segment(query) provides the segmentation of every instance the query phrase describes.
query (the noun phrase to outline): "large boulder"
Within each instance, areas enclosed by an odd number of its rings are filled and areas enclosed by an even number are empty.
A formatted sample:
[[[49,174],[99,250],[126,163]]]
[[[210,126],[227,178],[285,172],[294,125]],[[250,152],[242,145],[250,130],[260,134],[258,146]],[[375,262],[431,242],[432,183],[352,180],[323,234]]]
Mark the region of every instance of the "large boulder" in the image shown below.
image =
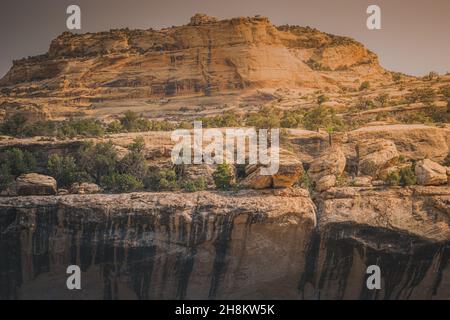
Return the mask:
[[[396,163],[399,157],[399,154],[395,145],[392,141],[384,139],[369,139],[360,141],[357,145],[358,164],[360,173],[364,175],[377,176],[380,171]]]
[[[19,196],[40,195],[55,195],[57,192],[57,184],[56,180],[52,177],[35,173],[29,173],[19,176],[16,180],[16,191]]]
[[[315,191],[320,192],[326,191],[326,190],[330,189],[336,185],[336,176],[334,175],[328,175],[319,179],[316,183]]]
[[[428,159],[418,161],[415,167],[415,173],[417,177],[417,183],[421,185],[431,186],[432,185],[442,185],[447,184],[447,169],[439,164]]]
[[[312,162],[308,172],[309,177],[315,182],[317,182],[323,177],[332,175],[336,176],[340,176],[343,172],[345,168],[346,164],[346,160],[345,156],[340,147],[336,146],[332,146],[326,150],[317,158]]]
[[[299,179],[303,171],[303,166],[301,161],[292,153],[283,149],[279,149],[279,167],[277,173],[270,175],[261,175],[261,165],[247,165],[245,171],[246,177],[241,183],[242,186],[255,189],[280,188],[288,188],[293,186]]]

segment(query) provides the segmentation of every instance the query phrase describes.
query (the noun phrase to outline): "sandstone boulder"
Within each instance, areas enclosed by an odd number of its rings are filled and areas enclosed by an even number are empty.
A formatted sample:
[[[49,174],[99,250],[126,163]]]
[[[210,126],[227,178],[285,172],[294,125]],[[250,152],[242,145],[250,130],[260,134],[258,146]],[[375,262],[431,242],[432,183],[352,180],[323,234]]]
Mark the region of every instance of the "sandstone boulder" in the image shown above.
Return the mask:
[[[446,168],[440,165],[439,164],[428,159],[419,161],[416,165],[415,171],[417,178],[417,183],[421,185],[443,185],[447,183],[447,172]]]
[[[340,176],[343,172],[345,168],[346,162],[345,156],[340,147],[336,146],[333,146],[324,151],[321,155],[312,162],[308,172],[309,177],[315,182],[319,181],[322,177],[329,176],[329,175]]]
[[[35,173],[29,173],[19,176],[16,180],[16,188],[17,194],[21,196],[38,195],[55,195],[57,192],[57,183],[55,179],[49,176],[39,174]]]
[[[398,160],[399,154],[395,145],[393,141],[382,139],[369,139],[361,141],[357,144],[358,165],[360,173],[365,174],[363,175],[377,176],[380,170],[384,169],[394,164]]]
[[[336,185],[336,176],[334,175],[328,175],[319,179],[316,183],[316,185],[315,190],[318,192],[322,192],[327,190],[330,189]]]
[[[92,183],[73,183],[70,189],[71,193],[76,194],[92,194],[99,193],[103,190],[96,184]]]
[[[272,187],[275,188],[288,188],[293,186],[299,179],[303,171],[303,166],[301,161],[292,153],[283,149],[279,149],[279,167],[277,172],[273,175],[265,175],[261,174],[261,165],[247,165],[245,171],[246,175],[245,179],[241,183],[242,186],[256,189],[264,189]]]

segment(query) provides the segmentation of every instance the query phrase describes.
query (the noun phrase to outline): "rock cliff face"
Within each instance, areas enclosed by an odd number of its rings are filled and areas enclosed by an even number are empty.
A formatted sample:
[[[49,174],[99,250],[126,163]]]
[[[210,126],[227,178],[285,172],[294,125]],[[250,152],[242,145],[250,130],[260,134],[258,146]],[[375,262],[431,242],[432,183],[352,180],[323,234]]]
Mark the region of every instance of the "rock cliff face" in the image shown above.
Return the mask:
[[[317,208],[304,190],[242,191],[234,194],[205,192],[190,194],[168,193],[149,193],[114,195],[74,195],[55,197],[0,198],[0,256],[5,257],[0,264],[0,298],[130,299],[193,299],[197,298],[218,299],[242,298],[263,299],[341,299],[350,298],[381,299],[450,298],[449,244],[450,236],[449,209],[450,191],[448,187],[418,187],[407,189],[348,188],[332,188],[315,200]],[[365,285],[366,267],[372,264],[380,265],[382,273],[382,291],[368,291]],[[78,292],[66,290],[66,267],[75,263],[82,268],[82,290]]]
[[[1,261],[0,266],[0,298],[49,298],[152,299],[295,298],[297,294],[296,282],[304,267],[304,256],[310,233],[315,226],[315,210],[312,201],[303,193],[287,196],[246,192],[231,195],[202,192],[198,194],[176,194],[170,193],[114,195],[94,195],[55,197],[0,198]],[[67,291],[65,269],[71,264],[78,264],[83,272],[82,292]]]
[[[159,99],[163,97],[207,96],[267,88],[335,88],[358,81],[363,75],[365,79],[388,80],[390,76],[379,66],[377,57],[354,40],[326,34],[313,29],[296,27],[275,27],[266,17],[238,18],[218,21],[211,17],[196,15],[188,25],[157,30],[135,30],[123,29],[106,32],[79,34],[65,33],[53,40],[47,54],[15,61],[12,68],[0,82],[7,105],[9,101],[6,97],[14,97],[24,103],[36,103],[41,107],[50,107],[50,114],[60,115],[64,112],[75,112],[74,108],[116,101],[115,108],[122,105],[125,99],[129,108],[131,99]],[[321,70],[336,71],[322,74]],[[145,100],[138,103],[145,106]]]

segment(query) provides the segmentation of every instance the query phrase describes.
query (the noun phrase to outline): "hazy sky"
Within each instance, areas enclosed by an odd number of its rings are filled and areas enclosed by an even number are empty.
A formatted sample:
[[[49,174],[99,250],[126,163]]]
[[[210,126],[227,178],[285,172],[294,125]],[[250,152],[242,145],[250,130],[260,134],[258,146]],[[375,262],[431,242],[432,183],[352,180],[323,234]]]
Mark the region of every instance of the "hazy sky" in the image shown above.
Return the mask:
[[[146,29],[151,27],[157,29],[168,26],[186,24],[192,15],[199,12],[222,18],[260,14],[268,17],[275,25],[288,24],[314,27],[326,32],[353,37],[379,55],[381,63],[385,68],[410,74],[422,75],[432,70],[442,73],[450,71],[450,0],[327,0],[142,0],[0,0],[0,76],[4,75],[10,67],[13,59],[44,53],[48,50],[51,40],[66,30],[66,7],[71,4],[79,4],[82,12],[82,32],[92,32],[124,27]],[[366,28],[366,7],[371,4],[380,5],[382,12],[382,30],[370,31]]]

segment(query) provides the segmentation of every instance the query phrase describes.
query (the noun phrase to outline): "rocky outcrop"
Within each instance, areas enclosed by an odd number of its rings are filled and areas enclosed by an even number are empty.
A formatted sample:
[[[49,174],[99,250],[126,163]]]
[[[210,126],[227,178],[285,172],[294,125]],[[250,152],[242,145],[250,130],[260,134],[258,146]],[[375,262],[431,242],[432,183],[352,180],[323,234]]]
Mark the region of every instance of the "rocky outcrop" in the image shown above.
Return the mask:
[[[440,185],[447,184],[447,169],[439,164],[428,159],[425,159],[418,162],[415,167],[415,172],[417,179],[418,184],[427,186],[428,185]]]
[[[442,162],[449,152],[450,138],[449,129],[417,124],[413,125],[397,125],[370,126],[361,128],[356,130],[350,131],[342,142],[356,145],[360,140],[375,139],[383,139],[393,141],[399,153],[409,159],[421,159],[428,158],[434,161]]]
[[[327,190],[335,186],[336,184],[336,176],[334,175],[329,175],[321,177],[316,183],[315,190],[315,191],[320,192],[326,191]]]
[[[399,154],[394,143],[392,141],[383,139],[369,139],[361,141],[357,145],[357,151],[359,162],[359,169],[362,174],[371,176],[376,177],[380,171],[380,170],[384,169],[393,164],[398,160]]]
[[[392,189],[378,190],[370,188],[336,188],[322,194],[322,198],[318,201],[319,213],[319,232],[309,248],[307,259],[307,272],[302,275],[299,285],[302,298],[309,299],[447,299],[450,295],[449,281],[450,233],[450,188],[417,187],[408,189]],[[378,265],[381,271],[381,290],[369,290],[366,285],[367,269],[371,265]]]
[[[319,221],[316,229],[316,207],[305,190],[288,188],[263,191],[241,191],[237,193],[144,193],[113,195],[76,195],[41,197],[0,198],[0,282],[0,297],[26,299],[78,299],[82,298],[125,299],[238,299],[242,298],[263,299],[444,299],[449,297],[449,291],[450,187],[425,187],[380,189],[371,187],[357,188],[330,188],[315,199]],[[79,292],[66,290],[66,267],[72,264],[80,265],[82,272],[83,290]],[[371,291],[365,285],[367,265],[380,265],[383,289]]]
[[[55,195],[57,192],[57,183],[55,179],[49,176],[33,173],[25,174],[19,176],[16,180],[15,185],[16,191],[19,196],[24,196],[37,195],[41,196],[50,195]]]
[[[338,90],[343,86],[353,86],[363,78],[375,81],[390,81],[390,77],[379,64],[376,56],[359,43],[350,39],[326,34],[317,30],[276,27],[266,17],[238,18],[220,20],[198,13],[186,25],[158,30],[135,30],[123,29],[104,32],[81,34],[64,33],[52,41],[47,54],[14,61],[11,69],[0,81],[0,98],[10,102],[19,99],[22,104],[37,103],[34,97],[39,96],[39,107],[48,108],[51,116],[55,118],[84,114],[104,116],[104,112],[97,112],[97,106],[108,106],[115,110],[135,105],[157,104],[173,97],[219,97],[222,105],[234,100],[227,93],[236,93],[244,98],[250,91],[257,95],[259,89],[288,88],[296,90],[306,88],[331,88]],[[338,69],[343,67],[348,68],[343,77]],[[186,99],[184,103],[193,106],[191,100]],[[326,70],[316,69],[315,65],[323,66]],[[205,99],[209,104],[213,100]]]
[[[346,159],[344,154],[339,146],[333,146],[323,151],[323,153],[312,162],[308,170],[308,174],[310,178],[314,181],[319,181],[323,177],[332,175],[336,176],[340,176],[343,172],[345,168],[346,164]]]
[[[297,157],[296,155],[284,149],[279,149],[279,163],[277,172],[272,175],[264,175],[261,171],[262,166],[258,165],[246,165],[245,172],[246,176],[240,184],[245,187],[255,189],[278,188],[287,188],[291,187],[299,181],[301,175],[304,171],[302,163]]]
[[[305,193],[292,193],[282,196],[252,191],[244,191],[237,193],[147,193],[112,195],[70,195],[62,197],[0,198],[0,257],[0,298],[43,299],[87,298],[112,299],[183,299],[295,298],[298,294],[295,284],[304,266],[303,256],[312,230],[315,226],[315,206]],[[82,272],[83,290],[78,292],[66,290],[66,267],[72,264],[80,265]]]

